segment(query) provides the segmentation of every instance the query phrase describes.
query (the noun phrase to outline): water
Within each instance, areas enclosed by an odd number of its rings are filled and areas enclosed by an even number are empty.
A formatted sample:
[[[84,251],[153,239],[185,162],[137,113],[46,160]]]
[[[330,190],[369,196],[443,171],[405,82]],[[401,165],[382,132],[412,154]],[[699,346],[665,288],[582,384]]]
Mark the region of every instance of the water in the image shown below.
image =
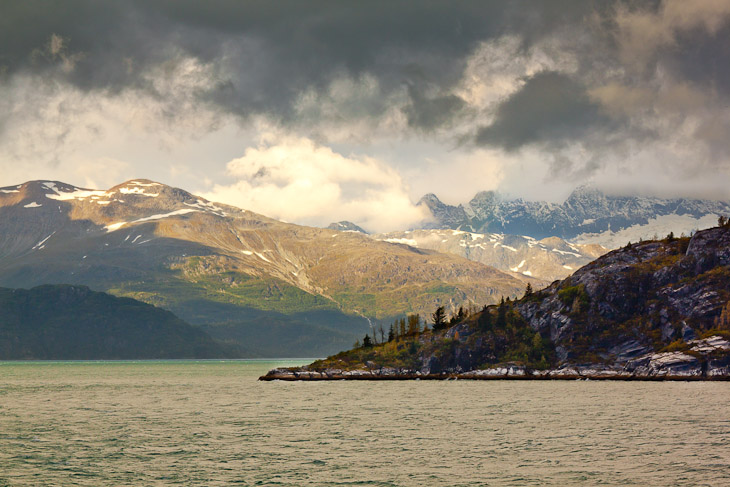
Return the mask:
[[[555,485],[730,486],[730,383],[670,383],[533,381],[313,382],[256,382],[256,378],[270,368],[285,362],[249,361],[206,362],[164,361],[156,362],[76,362],[16,363],[0,362],[0,486],[75,485],[91,486],[158,485],[447,486]]]

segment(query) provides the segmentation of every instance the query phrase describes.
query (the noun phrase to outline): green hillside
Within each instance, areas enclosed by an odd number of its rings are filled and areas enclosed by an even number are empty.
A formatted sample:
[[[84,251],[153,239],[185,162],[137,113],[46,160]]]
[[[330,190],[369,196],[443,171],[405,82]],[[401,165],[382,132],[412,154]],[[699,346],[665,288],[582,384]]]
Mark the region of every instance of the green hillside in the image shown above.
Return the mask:
[[[42,285],[29,290],[0,288],[0,359],[32,359],[53,360],[197,358],[220,358],[238,355],[238,351],[215,342],[207,333],[184,322],[172,313],[132,299],[115,297],[101,292],[95,292],[84,286],[64,285]]]

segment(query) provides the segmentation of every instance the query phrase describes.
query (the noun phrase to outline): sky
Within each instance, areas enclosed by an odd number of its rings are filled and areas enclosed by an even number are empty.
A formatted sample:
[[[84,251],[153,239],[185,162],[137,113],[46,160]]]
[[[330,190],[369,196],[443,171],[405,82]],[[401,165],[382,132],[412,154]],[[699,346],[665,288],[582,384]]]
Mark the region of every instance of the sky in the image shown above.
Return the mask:
[[[514,1],[216,1],[174,0],[80,1],[0,0],[0,187],[36,179],[59,180],[83,187],[107,188],[130,179],[147,178],[290,222],[321,226],[347,219],[375,232],[402,229],[426,217],[417,200],[428,192],[451,204],[467,203],[478,191],[495,190],[508,197],[562,202],[576,186],[589,183],[613,193],[730,199],[730,0],[601,1],[579,0]]]

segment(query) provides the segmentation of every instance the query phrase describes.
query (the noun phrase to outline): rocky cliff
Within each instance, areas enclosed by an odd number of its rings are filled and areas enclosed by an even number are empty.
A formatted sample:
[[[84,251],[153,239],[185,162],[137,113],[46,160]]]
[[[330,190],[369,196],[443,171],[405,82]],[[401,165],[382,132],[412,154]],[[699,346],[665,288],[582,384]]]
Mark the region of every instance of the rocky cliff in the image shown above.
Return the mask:
[[[456,322],[443,331],[414,334],[379,345],[359,348],[313,364],[305,369],[273,372],[272,377],[295,378],[296,374],[312,375],[316,378],[355,376],[359,378],[398,377],[425,377],[502,378],[506,377],[559,378],[590,377],[594,378],[657,379],[667,378],[730,379],[730,226],[700,231],[691,238],[671,238],[634,244],[607,254],[582,268],[566,279],[537,292],[528,293],[516,302],[505,301]]]

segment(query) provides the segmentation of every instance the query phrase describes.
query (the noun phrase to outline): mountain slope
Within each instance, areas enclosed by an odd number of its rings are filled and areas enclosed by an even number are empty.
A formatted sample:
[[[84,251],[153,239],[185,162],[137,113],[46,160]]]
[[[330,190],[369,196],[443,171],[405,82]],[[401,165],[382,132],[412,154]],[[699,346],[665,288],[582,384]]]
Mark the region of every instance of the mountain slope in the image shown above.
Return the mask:
[[[407,244],[415,247],[435,250],[441,252],[455,254],[493,267],[504,272],[520,274],[533,277],[546,283],[566,277],[579,268],[605,253],[607,249],[595,244],[583,245],[569,243],[557,237],[536,240],[530,237],[499,234],[482,234],[453,230],[420,229],[409,231],[374,235],[373,238],[390,242]]]
[[[453,206],[444,204],[433,194],[425,195],[418,203],[430,209],[435,221],[426,224],[426,228],[448,228],[479,233],[500,233],[529,236],[538,239],[556,237],[581,243],[596,243],[612,249],[622,245],[631,240],[646,239],[655,234],[665,235],[672,231],[678,234],[712,226],[719,215],[730,214],[730,206],[727,202],[689,199],[665,199],[650,197],[611,196],[589,186],[580,186],[561,204],[505,199],[493,191],[481,192],[465,205]],[[617,236],[618,231],[634,229]]]
[[[566,279],[514,302],[506,301],[446,326],[444,331],[414,334],[373,347],[362,347],[342,353],[299,370],[273,372],[269,378],[297,378],[296,373],[315,374],[314,378],[381,377],[414,377],[420,374],[456,373],[466,378],[513,377],[676,378],[730,378],[730,224],[699,232],[691,238],[671,239],[645,242],[614,251],[585,266]]]
[[[218,358],[234,356],[235,352],[216,343],[204,332],[184,322],[169,312],[128,298],[119,298],[104,293],[94,292],[85,286],[45,285],[28,290],[0,288],[0,359],[65,359],[149,359],[172,358]]]
[[[323,333],[339,337],[327,353],[347,347],[370,326],[365,318],[385,319],[408,312],[423,312],[441,303],[454,308],[467,303],[493,303],[501,296],[517,295],[524,287],[525,279],[508,275],[489,267],[454,256],[374,240],[355,232],[343,232],[287,224],[248,211],[210,202],[179,189],[146,180],[133,180],[105,191],[82,189],[59,182],[37,181],[0,189],[0,286],[27,287],[45,283],[76,283],[134,298],[170,309],[193,324],[206,325],[211,333],[246,341],[264,335],[271,353],[300,354],[321,353],[321,349],[276,347],[281,334],[266,323],[273,323],[301,337]]]

